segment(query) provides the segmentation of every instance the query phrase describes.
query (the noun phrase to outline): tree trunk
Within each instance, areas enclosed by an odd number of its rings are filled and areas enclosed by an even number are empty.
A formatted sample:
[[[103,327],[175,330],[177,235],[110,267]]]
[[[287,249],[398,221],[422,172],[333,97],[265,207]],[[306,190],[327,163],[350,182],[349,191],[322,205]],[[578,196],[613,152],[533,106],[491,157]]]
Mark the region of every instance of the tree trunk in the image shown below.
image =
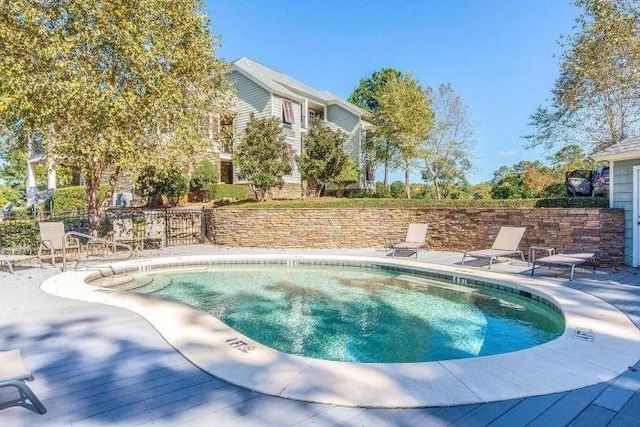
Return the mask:
[[[87,179],[86,187],[87,189],[88,206],[89,228],[89,235],[97,236],[101,221],[102,217],[98,204],[99,190],[99,181],[98,181],[92,177]]]
[[[389,152],[389,145],[387,141],[386,146],[386,150],[384,162],[384,184],[385,188],[388,188],[388,172]]]
[[[384,165],[384,181],[383,181],[385,189],[386,188],[388,188],[388,165],[387,160],[385,160]]]
[[[89,235],[97,236],[105,213],[105,209],[103,206],[103,201],[111,199],[113,195],[118,178],[120,169],[116,168],[109,178],[109,183],[106,194],[104,200],[101,200],[99,199],[100,185],[100,180],[95,176],[87,177],[86,183],[88,203],[89,229]]]
[[[436,191],[437,200],[441,200],[441,190],[438,182],[439,170],[435,165],[431,168],[432,170],[433,184]]]
[[[410,158],[405,158],[405,190],[407,197],[407,199],[411,199],[410,175]]]

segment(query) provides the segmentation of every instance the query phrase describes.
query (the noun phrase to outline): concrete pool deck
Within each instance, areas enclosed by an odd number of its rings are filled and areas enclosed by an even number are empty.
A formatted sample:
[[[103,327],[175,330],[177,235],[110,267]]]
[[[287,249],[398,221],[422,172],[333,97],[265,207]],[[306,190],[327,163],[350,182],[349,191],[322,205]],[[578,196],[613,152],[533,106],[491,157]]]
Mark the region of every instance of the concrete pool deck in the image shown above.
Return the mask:
[[[37,377],[32,387],[50,410],[43,417],[17,406],[0,411],[0,425],[95,425],[116,424],[131,425],[152,422],[162,425],[174,425],[200,419],[202,423],[224,420],[227,425],[261,425],[269,423],[281,425],[410,425],[430,420],[475,421],[477,425],[487,425],[497,420],[514,420],[515,415],[527,408],[528,418],[517,417],[519,421],[551,420],[551,425],[564,425],[581,417],[593,421],[595,415],[610,420],[636,419],[640,414],[639,375],[632,371],[606,373],[606,381],[572,391],[560,391],[535,397],[515,398],[492,403],[469,402],[465,405],[412,409],[367,409],[289,401],[243,390],[200,372],[169,347],[149,325],[136,314],[115,307],[57,298],[43,293],[36,288],[42,280],[55,274],[56,270],[49,267],[43,269],[20,269],[13,275],[1,273],[4,309],[0,317],[0,340],[2,348],[23,347],[26,361]],[[567,269],[553,270],[542,269],[540,273],[551,287],[567,290],[567,285],[589,291],[598,300],[609,300],[637,324],[640,305],[637,270],[596,272],[578,271],[574,282],[568,282]],[[266,251],[240,250],[200,246],[176,248],[150,252],[151,257],[194,253],[253,254]],[[476,377],[479,383],[490,381],[500,389],[508,387],[515,373],[536,376],[535,364],[540,362],[535,359],[506,370],[504,378]],[[461,254],[425,252],[418,261],[450,265],[460,261]],[[495,270],[509,271],[519,282],[526,279],[527,266],[514,263],[497,263]],[[346,254],[381,258],[385,253],[372,250],[356,251],[301,251],[312,254]],[[589,371],[601,369],[598,361],[583,369],[567,372],[556,382],[571,381]],[[631,345],[627,355],[609,354],[606,358],[628,357],[640,359],[637,349]],[[0,408],[7,393],[0,389]],[[567,359],[575,355],[574,349],[568,348]],[[595,342],[602,338],[598,324]],[[567,402],[580,395],[579,404]],[[582,301],[573,301],[578,313]],[[433,394],[446,394],[446,390],[434,390]],[[480,388],[471,384],[475,393]],[[284,251],[267,251],[276,254]]]
[[[640,332],[626,316],[612,305],[594,296],[540,279],[461,267],[439,265],[408,259],[365,256],[284,254],[239,254],[208,256],[180,256],[133,260],[113,264],[101,273],[151,271],[183,267],[206,269],[206,263],[299,263],[365,265],[399,267],[437,274],[451,275],[456,283],[475,279],[525,291],[545,298],[560,308],[565,317],[565,333],[557,339],[529,349],[492,356],[419,363],[349,363],[306,358],[276,351],[234,331],[216,318],[184,304],[129,292],[115,291],[85,284],[91,276],[101,276],[94,270],[66,272],[48,279],[42,284],[41,290],[56,296],[112,305],[136,312],[152,324],[168,343],[199,368],[227,382],[265,394],[308,402],[360,407],[399,408],[458,405],[489,402],[561,392],[607,381],[621,374],[637,361],[640,350]],[[238,342],[251,346],[252,351],[242,352]],[[576,334],[577,330],[588,331],[587,340]]]

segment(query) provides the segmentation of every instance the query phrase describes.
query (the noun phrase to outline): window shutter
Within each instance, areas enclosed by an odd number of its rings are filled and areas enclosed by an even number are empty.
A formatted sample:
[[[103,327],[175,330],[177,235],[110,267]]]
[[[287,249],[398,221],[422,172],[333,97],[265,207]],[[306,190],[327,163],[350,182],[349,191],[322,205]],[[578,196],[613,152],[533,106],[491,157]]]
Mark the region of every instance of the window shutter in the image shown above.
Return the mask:
[[[294,124],[294,118],[293,107],[291,101],[284,99],[282,101],[282,108],[283,122],[287,124]]]

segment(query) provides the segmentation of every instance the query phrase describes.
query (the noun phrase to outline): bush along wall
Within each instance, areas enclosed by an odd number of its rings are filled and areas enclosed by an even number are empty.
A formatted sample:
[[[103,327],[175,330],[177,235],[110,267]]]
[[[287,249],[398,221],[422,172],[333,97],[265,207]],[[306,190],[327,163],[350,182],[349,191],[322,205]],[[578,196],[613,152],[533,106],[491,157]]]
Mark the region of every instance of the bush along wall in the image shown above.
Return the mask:
[[[5,249],[16,249],[33,252],[37,251],[40,241],[38,223],[30,219],[25,219],[23,220],[12,220],[0,222],[0,248]]]
[[[70,187],[56,188],[53,199],[53,214],[68,213],[86,213],[88,208],[87,201],[86,186],[74,186]],[[99,199],[104,199],[109,185],[104,184],[100,186],[99,195]]]
[[[244,200],[248,199],[249,195],[249,190],[247,185],[243,184],[215,184],[215,187],[209,190],[212,194],[212,198],[219,199],[224,199],[228,198],[240,200]]]

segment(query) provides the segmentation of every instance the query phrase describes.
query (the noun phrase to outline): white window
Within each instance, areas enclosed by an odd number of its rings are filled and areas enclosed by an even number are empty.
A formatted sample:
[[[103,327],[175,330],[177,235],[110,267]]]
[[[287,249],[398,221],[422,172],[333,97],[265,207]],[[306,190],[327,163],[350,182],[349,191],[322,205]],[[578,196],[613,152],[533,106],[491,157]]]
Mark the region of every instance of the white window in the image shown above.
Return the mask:
[[[288,124],[294,124],[294,112],[292,103],[288,100],[284,99],[282,101],[282,119],[283,123]]]

